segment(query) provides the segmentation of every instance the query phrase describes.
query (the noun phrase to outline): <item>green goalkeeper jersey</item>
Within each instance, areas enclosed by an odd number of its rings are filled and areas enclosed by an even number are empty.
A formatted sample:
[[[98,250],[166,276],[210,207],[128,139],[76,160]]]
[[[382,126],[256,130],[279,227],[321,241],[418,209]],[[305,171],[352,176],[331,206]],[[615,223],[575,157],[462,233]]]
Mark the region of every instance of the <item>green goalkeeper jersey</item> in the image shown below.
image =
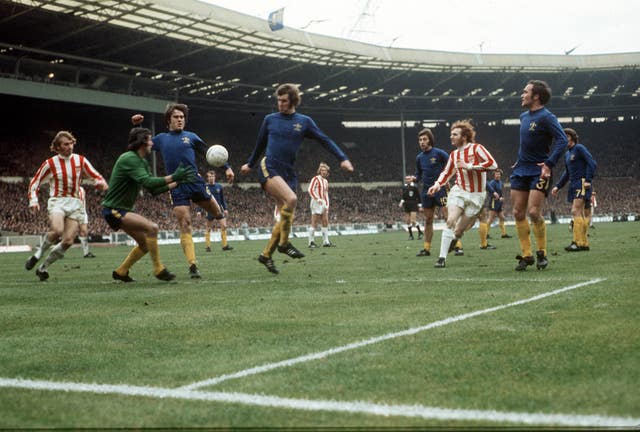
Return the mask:
[[[134,151],[127,151],[118,158],[113,168],[109,182],[109,188],[102,202],[103,207],[116,208],[132,211],[141,187],[147,189],[151,194],[156,195],[168,190],[168,186],[165,181],[164,177],[152,177],[149,164],[146,159],[140,157],[138,153]]]

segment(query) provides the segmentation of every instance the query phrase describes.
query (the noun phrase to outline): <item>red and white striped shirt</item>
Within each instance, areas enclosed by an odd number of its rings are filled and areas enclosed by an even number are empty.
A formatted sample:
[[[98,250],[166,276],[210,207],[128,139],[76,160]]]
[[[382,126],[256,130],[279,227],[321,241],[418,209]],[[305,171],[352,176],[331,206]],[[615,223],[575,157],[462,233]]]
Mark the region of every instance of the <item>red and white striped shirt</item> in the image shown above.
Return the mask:
[[[481,144],[475,143],[467,143],[467,144],[451,152],[450,156],[444,169],[439,176],[437,182],[443,187],[455,173],[456,177],[455,184],[467,192],[486,192],[486,171],[497,169],[497,164],[490,153]],[[462,166],[462,162],[472,165],[470,170]]]
[[[101,174],[97,171],[85,157],[77,154],[72,154],[68,158],[64,158],[59,155],[54,156],[46,160],[40,167],[30,182],[28,191],[29,205],[32,206],[38,204],[38,194],[40,185],[44,182],[49,181],[50,197],[71,197],[80,198],[80,183],[83,178],[90,178],[94,180],[96,185],[105,181]]]
[[[329,206],[328,185],[328,180],[321,176],[322,175],[317,175],[311,179],[310,184],[309,182],[308,192],[312,200],[318,201],[319,200],[323,201],[325,206]]]

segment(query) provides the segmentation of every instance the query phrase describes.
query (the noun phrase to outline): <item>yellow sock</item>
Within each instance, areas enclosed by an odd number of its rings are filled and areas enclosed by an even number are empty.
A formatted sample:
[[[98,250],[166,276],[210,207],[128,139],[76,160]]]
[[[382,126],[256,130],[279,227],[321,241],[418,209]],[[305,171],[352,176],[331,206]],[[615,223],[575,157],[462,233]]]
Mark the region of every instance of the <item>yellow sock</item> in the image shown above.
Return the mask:
[[[183,249],[184,254],[187,260],[190,265],[196,264],[195,249],[191,233],[181,233],[180,238],[180,243]]]
[[[533,223],[533,229],[534,237],[536,241],[537,250],[543,250],[546,257],[546,247],[547,243],[546,232],[546,224],[543,218],[538,222]]]
[[[158,241],[157,237],[147,237],[146,243],[152,263],[154,274],[155,275],[159,274],[165,267],[160,261],[159,252]]]
[[[584,228],[585,220],[582,216],[574,218],[573,238],[575,243],[579,246],[585,246],[586,240],[584,237],[585,232]]]
[[[462,249],[463,249],[463,247],[462,243],[460,239],[458,239],[456,243],[455,248]]]
[[[227,230],[225,229],[221,229],[221,235],[222,247],[226,247],[227,245]]]
[[[211,238],[210,231],[206,231],[205,234],[205,244],[208,249],[211,245]]]
[[[503,236],[507,234],[506,229],[506,227],[504,221],[500,221],[499,224],[500,229],[501,231],[501,235]]]
[[[581,245],[581,235],[582,231],[581,227],[582,221],[582,217],[574,217],[573,220],[573,228],[572,232],[573,236],[573,242],[577,245]]]
[[[286,206],[283,206],[280,212],[281,216],[280,239],[279,244],[283,245],[287,244],[289,240],[289,236],[293,220],[294,213],[294,209],[292,209]]]
[[[119,267],[115,271],[121,276],[125,276],[133,265],[147,253],[137,246],[132,249],[128,255]]]
[[[589,246],[588,233],[588,232],[590,225],[590,218],[583,218],[583,230],[582,234],[583,246]]]
[[[530,235],[530,228],[529,223],[527,219],[524,219],[520,221],[516,221],[516,229],[521,248],[522,254],[523,257],[532,256],[531,242]]]
[[[479,225],[480,247],[486,248],[488,243],[487,240],[488,231],[489,227],[487,223],[481,222]]]
[[[277,222],[274,226],[272,230],[272,234],[270,239],[266,246],[263,250],[262,255],[270,258],[275,250],[279,242],[280,238],[280,232],[281,222]]]
[[[424,249],[428,251],[430,251],[431,243],[432,242],[429,242],[425,241],[424,244]]]

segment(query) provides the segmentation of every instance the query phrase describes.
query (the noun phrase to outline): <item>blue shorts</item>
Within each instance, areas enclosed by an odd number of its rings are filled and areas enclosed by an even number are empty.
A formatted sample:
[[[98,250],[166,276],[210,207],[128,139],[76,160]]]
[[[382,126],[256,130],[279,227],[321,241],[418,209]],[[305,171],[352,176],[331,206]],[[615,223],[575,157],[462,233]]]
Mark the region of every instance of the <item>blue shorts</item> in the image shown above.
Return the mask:
[[[179,185],[170,191],[171,203],[173,207],[180,206],[190,206],[191,202],[195,202],[208,201],[213,198],[207,192],[204,181],[197,181],[194,183],[187,183]]]
[[[498,213],[502,212],[503,202],[498,199],[492,198],[490,200],[489,207],[488,205],[489,210]]]
[[[591,206],[591,202],[592,188],[584,189],[584,179],[580,179],[582,180],[570,182],[570,186],[568,190],[567,200],[570,204],[576,199],[582,199],[586,202],[584,208],[589,209]]]
[[[212,213],[207,212],[206,218],[208,221],[219,220],[220,220],[225,218],[223,214],[224,211],[221,207],[221,215],[217,217],[212,214]]]
[[[297,176],[294,167],[276,160],[270,159],[263,157],[260,163],[258,170],[259,181],[263,187],[268,179],[279,176],[288,184],[292,191],[296,191],[298,183]]]
[[[447,203],[447,189],[443,186],[439,191],[432,196],[427,195],[428,188],[424,188],[421,195],[421,201],[423,209],[428,208],[433,208],[437,206],[442,207],[446,207]]]
[[[102,214],[104,218],[110,227],[115,231],[120,230],[122,226],[122,219],[129,211],[117,208],[113,208],[103,207]]]
[[[541,179],[539,175],[525,176],[520,176],[512,174],[510,178],[511,188],[512,190],[529,191],[536,190],[542,192],[547,196],[549,192],[551,182],[551,178]]]

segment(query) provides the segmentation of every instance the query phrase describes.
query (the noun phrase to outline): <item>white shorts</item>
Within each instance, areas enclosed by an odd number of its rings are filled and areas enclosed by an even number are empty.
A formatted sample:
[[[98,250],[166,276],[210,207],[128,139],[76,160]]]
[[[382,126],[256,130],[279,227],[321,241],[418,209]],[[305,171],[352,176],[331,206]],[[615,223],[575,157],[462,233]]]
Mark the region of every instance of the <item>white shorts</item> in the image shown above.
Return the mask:
[[[320,215],[324,214],[324,212],[328,210],[328,206],[325,205],[320,203],[316,200],[311,199],[313,200],[310,201],[310,206],[311,214]]]
[[[77,220],[81,225],[87,219],[87,215],[81,200],[73,197],[52,197],[48,199],[47,207],[49,215],[56,213],[62,213],[67,218]]]
[[[448,193],[447,202],[447,207],[456,206],[463,209],[466,216],[470,217],[474,217],[478,215],[482,209],[486,195],[486,192],[469,192],[465,191],[457,185],[454,185]]]

